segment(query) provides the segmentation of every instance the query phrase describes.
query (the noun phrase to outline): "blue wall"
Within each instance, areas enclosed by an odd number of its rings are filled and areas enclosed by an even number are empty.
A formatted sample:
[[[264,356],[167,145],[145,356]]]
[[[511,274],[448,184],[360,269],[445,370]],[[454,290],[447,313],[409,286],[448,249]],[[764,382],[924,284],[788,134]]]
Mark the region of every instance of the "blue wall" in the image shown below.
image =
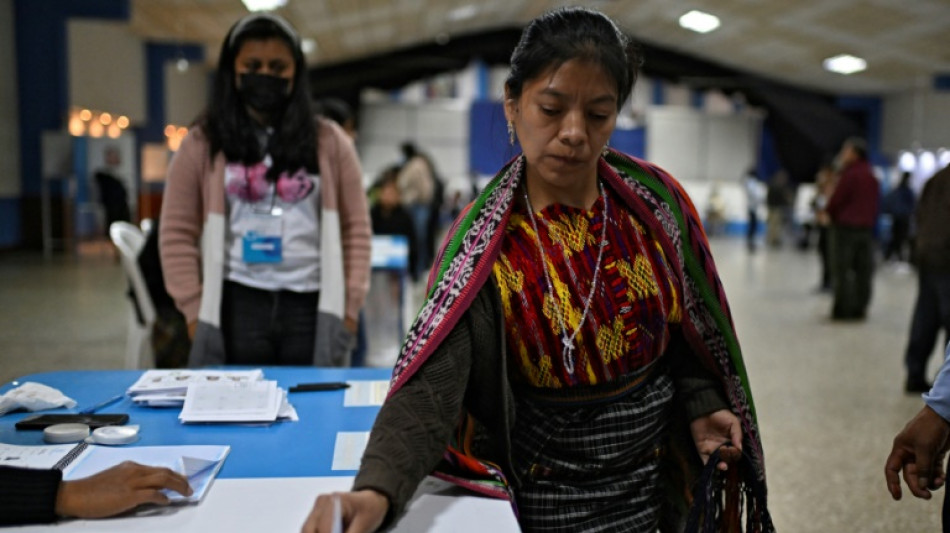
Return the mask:
[[[515,146],[510,145],[502,103],[488,100],[477,100],[472,103],[470,114],[470,134],[469,138],[470,148],[470,171],[476,173],[484,175],[495,175],[503,165],[520,152],[520,147],[515,140]]]
[[[21,212],[19,199],[15,198],[0,198],[0,248],[16,246],[20,241],[21,227]]]
[[[881,145],[883,122],[883,102],[881,98],[875,97],[853,96],[838,98],[837,107],[845,111],[855,111],[862,112],[866,118],[866,130],[865,135],[868,146],[869,158],[873,165],[887,166],[891,163],[881,150]]]
[[[158,143],[165,143],[164,128],[166,121],[165,98],[165,64],[183,58],[194,63],[204,61],[204,51],[202,46],[189,45],[146,43],[145,49],[146,57],[146,87],[147,123],[142,127],[137,129],[137,138],[139,142]]]
[[[0,248],[14,247],[23,244],[24,233],[37,234],[41,223],[39,208],[42,163],[41,136],[43,131],[64,129],[69,109],[69,91],[67,29],[68,19],[89,18],[111,20],[129,20],[130,14],[130,0],[14,0],[16,62],[19,117],[18,126],[21,150],[21,198],[0,199]],[[146,56],[146,122],[134,129],[138,147],[143,142],[164,142],[165,106],[165,63],[182,57],[196,63],[205,59],[201,46],[152,44],[147,42],[144,52]],[[84,176],[77,175],[78,198],[84,198],[87,194]],[[86,167],[77,160],[77,169],[83,175]],[[53,196],[61,196],[62,192],[57,186],[52,189]],[[77,153],[82,146],[82,139],[77,139]]]
[[[68,111],[69,80],[68,74],[67,21],[72,18],[90,18],[128,20],[130,16],[129,0],[14,0],[16,62],[19,120],[18,128],[19,132],[21,167],[21,199],[4,200],[2,220],[4,229],[0,233],[0,247],[10,247],[22,244],[24,228],[39,228],[41,224],[38,199],[40,195],[42,159],[41,146],[41,132],[48,130],[62,130]],[[20,223],[7,223],[15,212],[20,218]],[[24,199],[30,199],[29,207],[24,205]]]
[[[66,39],[66,21],[71,18],[128,19],[130,15],[129,0],[15,0],[15,36],[17,72],[22,191],[24,196],[38,196],[40,191],[41,160],[40,135],[43,130],[62,130],[68,110],[68,53]]]

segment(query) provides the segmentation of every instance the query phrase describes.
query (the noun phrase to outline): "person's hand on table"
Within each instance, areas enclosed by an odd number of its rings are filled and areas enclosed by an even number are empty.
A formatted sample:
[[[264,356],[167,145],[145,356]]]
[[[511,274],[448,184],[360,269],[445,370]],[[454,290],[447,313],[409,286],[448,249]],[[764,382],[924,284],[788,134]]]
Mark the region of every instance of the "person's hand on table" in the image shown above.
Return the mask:
[[[325,494],[318,496],[313,507],[302,528],[301,533],[329,533],[333,530],[335,514],[334,510],[335,498],[339,500],[340,517],[342,521],[343,531],[347,533],[369,533],[377,530],[383,522],[389,509],[389,500],[383,493],[368,489],[359,491]]]
[[[58,515],[83,518],[100,518],[119,514],[146,503],[165,505],[169,503],[169,498],[160,491],[166,488],[186,496],[191,494],[192,490],[184,476],[169,469],[147,466],[127,461],[89,477],[82,479],[62,482],[57,495],[55,510]]]
[[[741,458],[742,448],[742,435],[741,424],[737,416],[727,409],[722,409],[696,419],[690,424],[691,433],[697,450],[704,464],[706,464],[713,453],[722,446],[720,456],[721,460],[717,466],[718,470],[727,471],[729,463],[734,463]],[[732,446],[723,446],[729,444]]]
[[[931,490],[941,488],[946,480],[946,474],[942,465],[944,456],[950,447],[950,424],[931,408],[926,405],[904,428],[894,439],[892,449],[885,463],[885,476],[888,489],[894,500],[901,500],[902,494],[899,474],[903,474],[904,481],[913,495],[923,499],[931,499]]]

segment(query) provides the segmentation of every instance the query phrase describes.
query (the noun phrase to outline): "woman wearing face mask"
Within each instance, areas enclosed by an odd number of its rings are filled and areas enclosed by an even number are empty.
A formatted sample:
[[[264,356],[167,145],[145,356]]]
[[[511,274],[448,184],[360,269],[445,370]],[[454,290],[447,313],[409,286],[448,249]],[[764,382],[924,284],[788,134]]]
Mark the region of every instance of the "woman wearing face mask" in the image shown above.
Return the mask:
[[[235,23],[225,38],[219,58],[212,102],[184,139],[169,168],[161,217],[160,247],[166,286],[187,320],[193,340],[190,365],[219,364],[265,365],[274,364],[334,366],[347,365],[360,310],[368,288],[370,225],[359,163],[352,142],[334,122],[312,118],[306,81],[306,67],[297,34],[285,20],[272,14],[252,14]]]

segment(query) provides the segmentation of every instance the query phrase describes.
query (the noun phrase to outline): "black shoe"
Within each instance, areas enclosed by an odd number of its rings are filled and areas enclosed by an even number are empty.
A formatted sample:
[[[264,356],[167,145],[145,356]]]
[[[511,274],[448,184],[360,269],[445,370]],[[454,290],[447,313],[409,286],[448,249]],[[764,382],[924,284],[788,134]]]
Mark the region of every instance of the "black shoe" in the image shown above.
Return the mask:
[[[932,387],[932,384],[923,379],[908,379],[905,383],[904,389],[906,393],[924,393],[929,392]]]

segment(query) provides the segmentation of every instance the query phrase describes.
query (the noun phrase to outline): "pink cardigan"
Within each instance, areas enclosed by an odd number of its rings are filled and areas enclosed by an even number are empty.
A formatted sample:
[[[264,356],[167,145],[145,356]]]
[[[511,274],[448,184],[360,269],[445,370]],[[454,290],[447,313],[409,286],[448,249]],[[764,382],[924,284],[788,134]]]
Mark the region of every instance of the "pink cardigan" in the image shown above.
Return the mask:
[[[218,331],[220,325],[220,308],[225,260],[226,201],[224,179],[225,156],[220,152],[210,160],[208,142],[200,128],[192,128],[170,163],[162,207],[160,226],[160,244],[161,260],[166,287],[189,323],[199,320],[199,332],[206,325]],[[353,143],[340,127],[329,121],[318,119],[318,156],[321,179],[321,287],[318,334],[325,329],[325,324],[349,318],[356,320],[368,291],[370,267],[370,224],[366,196],[362,186],[362,173]],[[324,315],[329,315],[333,319],[324,321]]]

